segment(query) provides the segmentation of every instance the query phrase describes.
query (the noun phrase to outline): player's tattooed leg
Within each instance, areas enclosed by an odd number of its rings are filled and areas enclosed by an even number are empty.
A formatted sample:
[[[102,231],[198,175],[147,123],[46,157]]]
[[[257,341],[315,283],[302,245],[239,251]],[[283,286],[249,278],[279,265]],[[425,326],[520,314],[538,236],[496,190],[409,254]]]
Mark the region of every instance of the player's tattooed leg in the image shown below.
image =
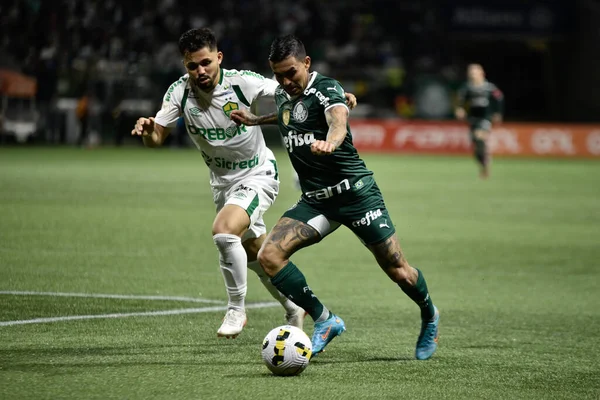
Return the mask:
[[[275,247],[284,257],[289,258],[293,253],[302,248],[314,244],[321,240],[321,236],[317,230],[309,225],[303,222],[289,218],[283,216],[277,223],[269,234],[262,249],[269,247]]]
[[[427,284],[421,271],[410,266],[406,260],[401,250],[396,233],[382,242],[368,247],[372,251],[381,267],[392,280],[397,283],[400,287],[421,309],[421,316],[424,321],[428,321],[435,316],[435,309],[427,288]]]

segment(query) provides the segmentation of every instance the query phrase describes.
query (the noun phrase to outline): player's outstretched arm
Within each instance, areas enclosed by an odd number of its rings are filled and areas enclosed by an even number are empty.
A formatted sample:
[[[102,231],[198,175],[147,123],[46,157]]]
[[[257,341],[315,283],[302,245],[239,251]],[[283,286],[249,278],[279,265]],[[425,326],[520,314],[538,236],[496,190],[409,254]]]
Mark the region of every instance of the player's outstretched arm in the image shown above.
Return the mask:
[[[258,125],[277,124],[277,113],[273,113],[260,116],[255,115],[246,110],[235,110],[230,113],[230,119],[238,125],[254,126]]]
[[[159,124],[155,124],[154,117],[145,118],[141,116],[137,121],[131,133],[132,136],[142,136],[142,139],[145,146],[150,147],[160,147],[162,144],[169,134],[169,130],[165,127]]]
[[[334,150],[342,144],[347,134],[347,130],[348,108],[341,106],[335,106],[328,109],[325,113],[327,123],[329,127],[326,141],[318,140],[312,143],[311,150],[315,155],[327,155],[332,154]]]
[[[277,124],[277,112],[260,116],[255,115],[246,110],[235,110],[230,113],[230,119],[238,125],[244,125],[249,126],[262,125]],[[356,95],[351,93],[347,92],[344,94],[346,99],[346,104],[350,110],[356,107],[357,103]]]

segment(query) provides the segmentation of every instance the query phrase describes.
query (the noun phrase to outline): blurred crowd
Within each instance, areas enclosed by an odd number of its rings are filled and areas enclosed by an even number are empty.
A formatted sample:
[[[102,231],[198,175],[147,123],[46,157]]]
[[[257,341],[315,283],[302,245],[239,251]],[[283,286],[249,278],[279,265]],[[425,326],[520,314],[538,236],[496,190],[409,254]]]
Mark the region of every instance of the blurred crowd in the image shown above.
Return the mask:
[[[131,1],[67,0],[48,1],[34,0],[5,0],[0,7],[0,25],[2,41],[0,45],[0,67],[13,67],[40,78],[42,97],[49,97],[53,89],[64,95],[80,95],[88,90],[101,91],[95,94],[106,101],[121,96],[117,89],[136,91],[138,96],[155,95],[183,73],[177,42],[180,34],[191,27],[210,26],[216,33],[225,58],[225,67],[253,70],[269,75],[267,59],[270,42],[278,35],[294,32],[305,42],[314,61],[315,68],[349,83],[357,94],[366,95],[374,89],[389,88],[400,89],[406,74],[405,57],[420,60],[421,67],[431,68],[434,42],[427,32],[427,2],[406,2],[343,0],[328,1],[326,7],[316,0],[227,0],[210,3],[193,2],[188,0],[135,0]],[[372,99],[382,108],[393,108],[393,102],[385,92]],[[103,82],[95,88],[90,88],[94,82]],[[389,13],[391,3],[395,12]]]
[[[271,41],[280,34],[294,33],[304,41],[317,71],[340,80],[346,89],[357,95],[360,105],[356,113],[365,117],[438,118],[451,117],[453,91],[464,79],[464,67],[470,62],[482,62],[492,77],[507,94],[507,109],[517,118],[523,110],[536,119],[548,112],[549,104],[543,104],[536,110],[535,94],[556,80],[537,65],[544,56],[540,46],[500,41],[491,45],[450,38],[444,27],[443,8],[438,1],[378,0],[327,0],[223,0],[216,2],[202,2],[187,0],[54,0],[3,0],[0,4],[0,69],[17,70],[37,78],[38,86],[36,101],[42,114],[59,98],[76,98],[83,115],[99,115],[98,121],[127,110],[134,114],[153,113],[167,87],[184,72],[177,46],[180,34],[193,27],[209,26],[217,33],[226,68],[250,69],[270,77],[267,59]],[[512,52],[521,61],[508,64],[498,52]],[[511,93],[521,89],[519,80],[530,86],[511,99]],[[565,59],[555,51],[555,59]],[[96,110],[87,114],[86,109]]]

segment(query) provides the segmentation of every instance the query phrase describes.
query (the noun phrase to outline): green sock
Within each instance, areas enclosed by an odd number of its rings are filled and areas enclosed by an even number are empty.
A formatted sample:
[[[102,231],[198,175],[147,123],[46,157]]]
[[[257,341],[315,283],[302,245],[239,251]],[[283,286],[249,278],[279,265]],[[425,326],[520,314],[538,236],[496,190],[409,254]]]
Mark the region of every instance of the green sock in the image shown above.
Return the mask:
[[[485,143],[481,141],[477,141],[475,145],[475,157],[479,164],[484,165],[486,164],[486,148]]]
[[[434,318],[435,312],[434,306],[430,296],[429,295],[427,285],[421,271],[417,269],[418,274],[418,278],[415,286],[406,288],[402,287],[401,288],[421,309],[421,318],[424,320],[430,320]]]
[[[271,278],[271,282],[279,291],[296,304],[304,309],[312,318],[316,322],[327,319],[329,312],[313,293],[307,284],[304,276],[300,270],[290,261],[276,275]]]

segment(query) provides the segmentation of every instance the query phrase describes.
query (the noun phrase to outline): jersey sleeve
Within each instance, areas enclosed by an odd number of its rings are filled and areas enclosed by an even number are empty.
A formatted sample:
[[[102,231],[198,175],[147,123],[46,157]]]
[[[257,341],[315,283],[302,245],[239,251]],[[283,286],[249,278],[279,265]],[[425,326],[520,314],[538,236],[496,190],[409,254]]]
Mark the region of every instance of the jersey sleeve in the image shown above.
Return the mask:
[[[274,98],[275,94],[275,92],[278,86],[278,82],[273,79],[268,78],[264,78],[264,79],[265,80],[260,83],[259,90],[257,94],[257,98]]]
[[[342,106],[349,110],[346,104],[345,94],[344,90],[339,82],[333,79],[323,79],[319,84],[317,88],[317,93],[321,93],[322,97],[317,96],[321,104],[324,108],[324,111],[336,106]]]
[[[262,98],[273,99],[275,95],[275,91],[278,85],[278,84],[275,80],[267,78],[255,72],[246,70],[238,71],[232,70],[235,74],[231,84],[239,99],[248,106],[251,106],[257,99]]]
[[[179,118],[182,114],[182,100],[186,94],[187,79],[181,78],[172,84],[166,92],[164,96],[161,108],[157,113],[155,117],[155,123],[170,128],[175,127]]]

